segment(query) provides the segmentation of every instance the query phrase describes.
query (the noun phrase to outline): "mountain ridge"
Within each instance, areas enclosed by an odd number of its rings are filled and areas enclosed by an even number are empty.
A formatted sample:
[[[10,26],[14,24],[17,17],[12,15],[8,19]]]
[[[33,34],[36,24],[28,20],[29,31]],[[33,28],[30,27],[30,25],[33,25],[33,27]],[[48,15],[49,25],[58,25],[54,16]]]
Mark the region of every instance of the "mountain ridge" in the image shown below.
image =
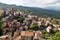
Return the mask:
[[[60,12],[58,11],[53,10],[49,10],[41,8],[33,7],[28,7],[22,6],[10,5],[2,3],[0,3],[0,9],[2,9],[13,8],[19,10],[25,11],[27,13],[33,12],[31,13],[38,16],[47,17],[53,17],[60,18]]]

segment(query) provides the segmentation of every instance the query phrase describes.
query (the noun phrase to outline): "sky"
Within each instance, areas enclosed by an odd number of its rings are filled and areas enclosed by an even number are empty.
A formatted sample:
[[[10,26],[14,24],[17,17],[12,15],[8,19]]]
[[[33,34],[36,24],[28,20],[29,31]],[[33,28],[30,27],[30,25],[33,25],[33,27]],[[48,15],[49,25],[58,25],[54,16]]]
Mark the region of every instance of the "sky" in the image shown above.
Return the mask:
[[[55,6],[60,7],[60,0],[0,0],[1,3],[12,4],[18,5],[19,7],[19,5],[32,7],[37,7],[44,8],[48,6]]]

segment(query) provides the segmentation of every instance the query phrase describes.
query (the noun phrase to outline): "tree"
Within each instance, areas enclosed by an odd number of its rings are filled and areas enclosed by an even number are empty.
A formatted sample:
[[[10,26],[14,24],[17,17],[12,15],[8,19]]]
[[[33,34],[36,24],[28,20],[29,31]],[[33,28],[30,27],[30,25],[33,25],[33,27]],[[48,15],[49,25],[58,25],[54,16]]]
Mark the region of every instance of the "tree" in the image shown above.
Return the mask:
[[[0,36],[3,34],[2,29],[2,23],[0,19]]]
[[[39,29],[40,28],[36,25],[32,25],[30,28],[30,29],[35,30],[35,31]]]
[[[23,17],[19,17],[17,20],[22,23],[23,23],[24,18]]]
[[[42,36],[41,37],[45,39],[48,39],[50,36],[51,35],[46,32],[43,32]]]
[[[2,20],[1,20],[3,16],[1,14],[0,19],[0,36],[3,34],[2,29]]]
[[[60,40],[60,32],[56,32],[54,35],[50,36],[50,39],[48,40]]]

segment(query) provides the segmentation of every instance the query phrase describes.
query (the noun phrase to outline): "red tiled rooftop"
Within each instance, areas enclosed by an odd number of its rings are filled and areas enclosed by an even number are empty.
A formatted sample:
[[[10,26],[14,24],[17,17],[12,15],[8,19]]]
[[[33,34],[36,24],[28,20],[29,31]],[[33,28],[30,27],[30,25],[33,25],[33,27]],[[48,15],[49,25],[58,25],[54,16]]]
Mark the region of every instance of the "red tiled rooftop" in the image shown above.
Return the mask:
[[[21,36],[33,36],[34,34],[34,32],[24,31],[22,31],[21,34]]]

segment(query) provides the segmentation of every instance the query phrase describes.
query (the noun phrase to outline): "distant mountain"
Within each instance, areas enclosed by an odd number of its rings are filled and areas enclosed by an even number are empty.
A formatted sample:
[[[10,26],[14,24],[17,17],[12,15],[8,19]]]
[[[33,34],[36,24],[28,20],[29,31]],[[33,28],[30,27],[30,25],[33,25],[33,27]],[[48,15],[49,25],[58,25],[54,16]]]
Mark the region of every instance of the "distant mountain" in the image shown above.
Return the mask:
[[[49,6],[44,9],[46,9],[58,11],[60,11],[60,7],[56,6]]]
[[[29,7],[21,6],[11,5],[0,3],[0,9],[13,8],[23,11],[27,12],[25,13],[30,13],[30,12],[35,15],[43,17],[51,17],[60,18],[60,12],[58,11],[52,10],[48,10],[40,8],[34,7]]]

